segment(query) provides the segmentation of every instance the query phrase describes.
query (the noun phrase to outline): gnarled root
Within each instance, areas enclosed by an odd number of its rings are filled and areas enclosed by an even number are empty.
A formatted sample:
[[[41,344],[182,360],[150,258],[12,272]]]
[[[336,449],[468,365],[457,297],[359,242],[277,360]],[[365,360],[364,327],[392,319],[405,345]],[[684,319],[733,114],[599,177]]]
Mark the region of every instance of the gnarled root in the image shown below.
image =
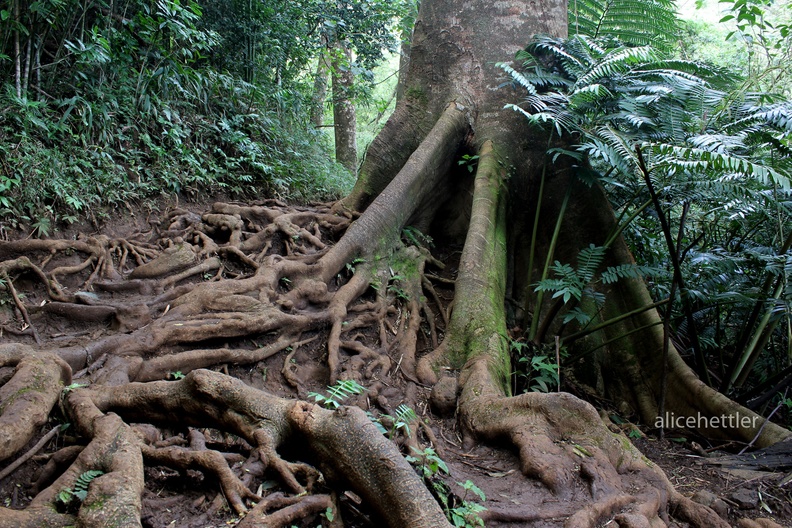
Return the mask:
[[[71,383],[71,370],[67,364],[55,354],[42,351],[37,351],[27,346],[19,344],[0,345],[0,366],[14,366],[15,372],[11,379],[0,388],[0,408],[3,412],[0,416],[0,462],[12,456],[20,449],[25,446],[38,430],[47,420],[50,412],[57,401],[63,387]]]
[[[277,475],[289,490],[298,494],[308,491],[324,477],[307,463],[285,461],[276,450],[286,443],[304,445],[320,463],[320,467],[326,476],[353,489],[392,526],[447,526],[444,515],[413,470],[392,443],[379,433],[373,423],[359,409],[343,407],[336,411],[329,411],[307,403],[274,397],[252,388],[237,380],[211,371],[195,370],[178,382],[134,383],[118,387],[97,387],[74,390],[67,398],[68,409],[85,433],[94,435],[94,439],[76,461],[91,460],[91,444],[115,445],[104,436],[111,430],[123,435],[129,451],[138,454],[122,460],[137,460],[134,473],[142,472],[142,460],[181,469],[195,468],[215,474],[234,509],[240,512],[247,511],[244,500],[260,500],[231,471],[222,455],[210,450],[195,451],[176,446],[158,447],[146,443],[121,422],[119,416],[128,421],[146,420],[161,423],[209,426],[238,435],[254,446],[265,469]],[[88,469],[90,464],[80,463],[80,470],[71,469],[47,490],[57,489],[81,470]],[[109,472],[96,480],[109,481],[114,465],[98,467]],[[137,499],[127,496],[124,500],[139,512],[139,492]],[[114,424],[115,429],[105,426],[106,422]]]

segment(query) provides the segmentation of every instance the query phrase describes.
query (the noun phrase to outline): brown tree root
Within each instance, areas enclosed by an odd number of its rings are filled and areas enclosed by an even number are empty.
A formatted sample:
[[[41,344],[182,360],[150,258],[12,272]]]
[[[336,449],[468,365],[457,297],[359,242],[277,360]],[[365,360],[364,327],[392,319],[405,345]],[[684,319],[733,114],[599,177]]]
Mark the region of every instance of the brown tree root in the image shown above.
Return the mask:
[[[174,424],[202,424],[237,434],[256,447],[261,460],[269,470],[279,476],[287,487],[298,493],[310,488],[320,475],[309,465],[284,461],[276,450],[286,442],[302,444],[320,460],[319,467],[327,478],[350,487],[367,501],[392,526],[447,526],[444,515],[413,470],[393,445],[383,437],[360,409],[343,407],[335,412],[302,402],[277,398],[247,386],[235,379],[211,371],[195,370],[178,382],[135,383],[119,387],[100,387],[76,390],[67,400],[73,413],[81,413],[83,408],[93,406],[105,413],[117,413],[129,421],[143,420]],[[143,456],[156,456],[159,462],[175,458],[177,452],[143,450]],[[196,463],[196,455],[180,455],[186,457],[182,467]],[[241,492],[240,499],[250,498],[247,492]]]
[[[590,528],[615,518],[621,527],[663,526],[668,518],[670,497],[693,524],[700,527],[729,527],[713,511],[679,497],[661,471],[643,458],[626,437],[611,433],[591,405],[565,393],[546,394],[528,393],[508,398],[510,369],[504,308],[506,266],[505,205],[498,190],[503,175],[493,144],[486,143],[481,151],[475,186],[473,210],[456,285],[455,305],[442,353],[432,355],[427,361],[454,366],[465,360],[459,379],[458,416],[466,445],[471,445],[476,440],[509,443],[517,449],[522,473],[545,484],[552,494],[570,505],[565,526],[572,528]],[[422,371],[431,373],[430,363]]]
[[[317,513],[332,509],[334,505],[329,495],[319,495],[288,497],[278,494],[274,494],[262,500],[237,524],[237,528],[279,528]],[[266,512],[271,509],[278,509],[274,513],[267,515]]]
[[[0,345],[0,366],[15,366],[15,372],[12,378],[0,388],[0,446],[0,460],[4,460],[12,456],[26,444],[46,421],[64,386],[71,383],[71,370],[67,364],[55,354],[35,350],[27,346],[19,344]]]
[[[181,469],[196,469],[216,475],[229,503],[239,514],[248,511],[245,502],[261,500],[232,473],[224,456],[216,451],[173,446],[154,447],[124,422],[144,420],[160,423],[210,426],[239,435],[252,445],[267,471],[280,477],[285,486],[300,496],[326,477],[341,486],[348,486],[366,500],[369,506],[392,527],[448,526],[442,511],[395,446],[379,433],[361,410],[343,407],[333,412],[302,402],[278,398],[252,388],[233,378],[209,371],[196,370],[177,382],[135,383],[118,387],[99,386],[72,390],[66,397],[65,406],[80,433],[91,440],[75,461],[54,483],[37,495],[27,509],[22,512],[0,508],[0,526],[62,526],[76,522],[85,527],[122,526],[139,526],[144,461]],[[302,514],[327,509],[332,503],[327,496],[300,498],[299,504],[283,504],[284,510],[268,515],[267,523],[277,519],[296,519]],[[302,445],[316,456],[323,474],[306,463],[285,461],[276,451],[285,443]],[[76,481],[90,469],[103,472],[90,481],[87,495],[81,504],[63,503],[63,490],[75,488]],[[258,510],[272,508],[272,501]]]

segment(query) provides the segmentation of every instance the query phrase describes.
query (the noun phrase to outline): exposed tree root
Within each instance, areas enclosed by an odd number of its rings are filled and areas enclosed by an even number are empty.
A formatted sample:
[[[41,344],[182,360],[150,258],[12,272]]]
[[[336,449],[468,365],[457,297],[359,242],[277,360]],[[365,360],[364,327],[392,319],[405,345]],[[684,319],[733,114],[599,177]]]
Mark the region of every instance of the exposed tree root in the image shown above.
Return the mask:
[[[11,366],[15,368],[14,376],[0,388],[0,460],[5,460],[12,456],[25,445],[48,419],[50,411],[57,401],[63,386],[71,383],[71,370],[57,355],[45,352],[38,352],[29,347],[19,344],[0,345],[0,366]]]
[[[530,393],[509,397],[509,377],[504,308],[506,255],[505,246],[505,208],[498,188],[502,181],[502,172],[493,146],[488,143],[482,147],[476,181],[472,217],[457,279],[456,303],[449,327],[449,337],[438,353],[427,356],[425,372],[431,374],[432,363],[452,366],[465,362],[459,377],[459,415],[466,445],[482,440],[510,443],[518,450],[522,474],[544,483],[550,491],[570,506],[564,526],[579,528],[598,526],[612,518],[624,527],[663,526],[668,521],[669,503],[672,499],[680,515],[695,526],[728,527],[712,510],[684,499],[676,493],[661,471],[649,462],[622,436],[611,433],[592,406],[573,396],[563,393],[546,394]],[[438,390],[434,398],[442,397]]]
[[[612,520],[624,527],[663,526],[678,518],[698,527],[727,526],[712,511],[677,494],[663,474],[636,451],[627,439],[608,430],[592,406],[566,393],[510,395],[511,368],[504,306],[507,274],[505,179],[507,167],[490,141],[480,148],[470,224],[459,267],[453,312],[438,291],[449,279],[427,274],[444,266],[402,229],[408,225],[429,225],[437,205],[432,198],[449,187],[445,174],[470,130],[468,110],[455,103],[447,106],[398,174],[354,222],[325,205],[310,210],[273,202],[253,207],[219,203],[204,215],[178,210],[151,232],[123,240],[100,236],[77,240],[21,241],[0,246],[0,268],[13,309],[0,312],[2,326],[20,333],[14,339],[42,342],[36,349],[17,343],[0,345],[0,460],[10,458],[25,447],[57,412],[56,404],[75,428],[78,442],[53,453],[34,484],[35,496],[24,511],[0,508],[0,526],[141,526],[146,467],[177,475],[203,474],[212,491],[196,500],[208,520],[227,503],[243,526],[281,526],[333,510],[331,526],[342,526],[339,495],[347,491],[373,520],[396,528],[449,526],[442,508],[404,457],[431,445],[442,455],[443,447],[418,404],[423,390],[432,387],[432,408],[442,416],[456,413],[464,447],[483,441],[511,446],[519,456],[519,468],[529,480],[540,482],[535,494],[553,506],[500,508],[483,515],[493,521],[564,524],[570,527],[592,527]],[[396,443],[385,436],[359,407],[341,407],[334,411],[267,392],[227,374],[229,365],[239,373],[246,364],[281,376],[300,398],[339,380],[354,380],[368,388],[355,402],[377,415]],[[416,410],[403,424],[396,414],[403,402]],[[226,374],[203,370],[224,364]],[[262,486],[274,478],[277,490]]]

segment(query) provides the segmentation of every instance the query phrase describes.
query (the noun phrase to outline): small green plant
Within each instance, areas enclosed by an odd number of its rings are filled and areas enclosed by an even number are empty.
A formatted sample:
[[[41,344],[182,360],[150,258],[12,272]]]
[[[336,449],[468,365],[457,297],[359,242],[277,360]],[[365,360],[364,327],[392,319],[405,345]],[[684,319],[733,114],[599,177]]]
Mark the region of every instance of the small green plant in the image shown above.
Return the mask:
[[[473,173],[476,169],[479,158],[478,154],[473,156],[465,154],[461,158],[458,162],[458,165],[467,167],[468,172]]]
[[[309,392],[308,396],[328,409],[336,409],[340,407],[342,401],[353,395],[358,395],[363,393],[367,389],[354,380],[338,381],[335,385],[327,387],[327,395],[323,395],[315,392]]]
[[[412,448],[416,456],[409,455],[404,458],[419,470],[424,480],[430,479],[441,472],[449,475],[449,470],[446,464],[437,454],[433,448],[427,447],[422,451]]]
[[[57,497],[57,501],[65,507],[68,508],[83,502],[87,495],[88,487],[92,480],[104,474],[102,470],[90,470],[81,474],[77,479],[74,485],[74,489],[69,488],[65,488],[58,493]]]
[[[69,385],[65,387],[64,386],[63,392],[64,394],[68,394],[70,392],[79,388],[81,388],[87,386],[87,384],[75,383],[73,383]]]
[[[361,258],[356,258],[351,261],[351,262],[346,264],[345,266],[349,273],[354,274],[356,269],[356,264],[361,264],[366,262],[365,259]]]
[[[184,378],[186,376],[180,371],[176,371],[174,372],[170,372],[168,373],[168,377],[175,380],[179,380]]]
[[[418,416],[412,408],[404,404],[402,404],[396,409],[391,432],[391,438],[394,436],[396,431],[401,430],[409,437],[411,434],[409,426],[409,423],[418,420]]]
[[[404,404],[398,407],[393,415],[385,415],[380,418],[375,417],[370,411],[365,412],[369,418],[377,427],[381,433],[392,440],[398,431],[403,431],[408,438],[412,435],[409,427],[409,423],[418,420],[418,416],[412,408]],[[390,425],[390,431],[385,427],[382,422],[384,418]]]
[[[434,245],[432,237],[426,235],[416,228],[412,226],[407,226],[402,230],[402,235],[410,244],[420,247],[425,247],[430,248]]]
[[[401,299],[405,301],[409,301],[409,294],[399,285],[406,279],[400,275],[394,275],[390,280],[387,290],[395,295],[399,299]]]
[[[543,350],[531,346],[527,343],[510,339],[510,347],[517,358],[515,370],[515,375],[521,380],[519,386],[534,392],[550,392],[554,390],[559,390],[559,366],[551,355]]]
[[[33,223],[32,226],[34,229],[34,235],[38,237],[45,237],[49,235],[51,231],[51,221],[47,216],[42,216]]]
[[[529,359],[527,358],[521,358],[521,361],[530,362],[531,382],[530,389],[535,392],[548,392],[552,391],[551,385],[557,386],[559,379],[557,365],[551,361],[547,355],[535,355]]]
[[[440,503],[448,519],[455,527],[466,528],[483,527],[484,523],[479,514],[487,509],[481,505],[467,500],[471,493],[477,496],[482,502],[486,500],[485,493],[471,481],[457,482],[465,491],[462,497],[455,496],[448,485],[438,478],[441,473],[450,474],[448,466],[437,454],[434,449],[426,447],[422,452],[412,447],[415,456],[409,455],[404,458],[415,467]]]
[[[466,500],[468,496],[471,492],[477,496],[482,502],[486,501],[486,497],[482,490],[475,485],[472,481],[467,480],[463,483],[457,482],[465,491],[462,497],[461,505],[451,509],[449,512],[449,518],[455,527],[462,527],[466,528],[479,527],[483,527],[484,523],[479,514],[487,509],[480,504]]]

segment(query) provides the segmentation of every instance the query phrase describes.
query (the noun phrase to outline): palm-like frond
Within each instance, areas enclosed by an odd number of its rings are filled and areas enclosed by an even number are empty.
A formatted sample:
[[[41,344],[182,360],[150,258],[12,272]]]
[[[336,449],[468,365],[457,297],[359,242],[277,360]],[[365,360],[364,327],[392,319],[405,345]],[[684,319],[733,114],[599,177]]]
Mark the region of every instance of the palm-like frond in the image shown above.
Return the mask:
[[[763,183],[774,183],[787,190],[790,189],[790,179],[787,174],[783,174],[766,165],[758,163],[746,158],[719,151],[714,151],[698,148],[664,144],[646,144],[653,150],[657,160],[654,166],[665,168],[674,172],[705,172],[722,177],[729,177],[733,175],[742,175],[754,177]]]
[[[742,100],[729,98],[725,92],[713,87],[721,82],[718,70],[690,61],[664,59],[648,46],[627,47],[613,40],[576,36],[565,40],[538,36],[525,50],[524,72],[503,66],[516,85],[524,86],[528,95],[522,105],[510,107],[521,112],[535,125],[551,125],[559,135],[575,133],[579,139],[577,149],[586,154],[593,165],[602,164],[602,172],[612,169],[628,179],[636,173],[637,163],[635,148],[642,146],[652,157],[652,170],[662,170],[669,174],[685,173],[689,177],[706,172],[713,180],[728,180],[738,174],[789,188],[792,171],[792,103],[778,102],[762,106],[760,97],[750,94]],[[715,75],[715,82],[710,82],[710,75]]]
[[[569,13],[569,34],[598,38],[607,35],[617,36],[621,41],[634,45],[643,45],[652,44],[661,48],[671,46],[679,29],[673,0],[570,0],[568,7]]]

